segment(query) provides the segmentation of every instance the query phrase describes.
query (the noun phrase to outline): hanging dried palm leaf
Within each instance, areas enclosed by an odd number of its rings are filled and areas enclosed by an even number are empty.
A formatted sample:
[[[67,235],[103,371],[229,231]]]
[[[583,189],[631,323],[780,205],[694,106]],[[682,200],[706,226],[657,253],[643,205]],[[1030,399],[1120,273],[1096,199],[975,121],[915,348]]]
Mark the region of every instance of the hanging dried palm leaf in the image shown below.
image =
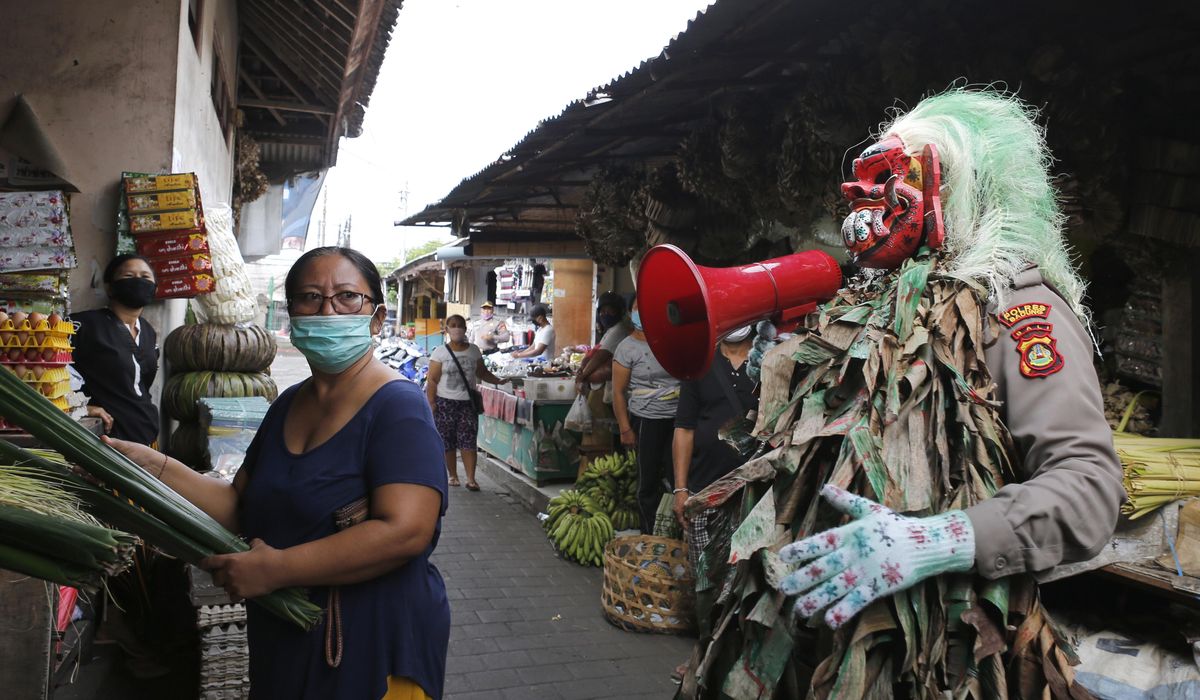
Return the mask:
[[[646,236],[647,221],[646,217],[645,174],[642,170],[617,165],[602,167],[593,177],[581,201],[576,218],[576,233],[584,239],[587,252],[596,261],[612,265],[624,265],[642,249]]]

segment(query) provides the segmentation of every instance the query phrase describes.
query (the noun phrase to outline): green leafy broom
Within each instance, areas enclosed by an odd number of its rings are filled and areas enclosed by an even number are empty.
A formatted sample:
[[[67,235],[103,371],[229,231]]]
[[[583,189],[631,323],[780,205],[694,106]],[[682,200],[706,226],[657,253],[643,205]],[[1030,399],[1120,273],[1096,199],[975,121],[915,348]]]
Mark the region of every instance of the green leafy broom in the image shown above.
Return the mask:
[[[58,484],[51,483],[34,470],[8,465],[0,465],[0,567],[55,583],[90,589],[101,588],[103,577],[121,572],[129,566],[136,542],[132,535],[102,527],[95,519],[82,511],[80,501]]]

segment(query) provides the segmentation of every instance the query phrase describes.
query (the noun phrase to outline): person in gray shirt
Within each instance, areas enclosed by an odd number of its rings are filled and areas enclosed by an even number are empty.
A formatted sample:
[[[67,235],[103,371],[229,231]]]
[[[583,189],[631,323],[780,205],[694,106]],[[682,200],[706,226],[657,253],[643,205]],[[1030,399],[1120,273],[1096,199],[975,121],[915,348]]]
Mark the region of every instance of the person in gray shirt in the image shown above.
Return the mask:
[[[672,480],[671,450],[680,386],[679,380],[671,376],[656,359],[646,341],[635,301],[631,318],[634,330],[617,346],[613,363],[613,407],[620,430],[621,445],[636,450],[638,471],[638,504],[641,530],[645,534],[653,534],[655,513],[662,496],[666,492],[663,479]]]

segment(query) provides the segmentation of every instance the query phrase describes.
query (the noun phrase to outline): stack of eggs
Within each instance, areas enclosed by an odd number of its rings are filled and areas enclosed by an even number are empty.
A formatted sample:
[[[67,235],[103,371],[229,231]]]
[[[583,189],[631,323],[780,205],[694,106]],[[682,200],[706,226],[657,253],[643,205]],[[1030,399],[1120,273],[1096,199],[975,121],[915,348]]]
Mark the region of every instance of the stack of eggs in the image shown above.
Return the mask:
[[[67,368],[72,359],[70,337],[75,332],[74,325],[54,311],[48,315],[37,312],[14,311],[10,314],[0,310],[0,363],[64,411],[70,410],[67,396],[70,392],[70,381]]]

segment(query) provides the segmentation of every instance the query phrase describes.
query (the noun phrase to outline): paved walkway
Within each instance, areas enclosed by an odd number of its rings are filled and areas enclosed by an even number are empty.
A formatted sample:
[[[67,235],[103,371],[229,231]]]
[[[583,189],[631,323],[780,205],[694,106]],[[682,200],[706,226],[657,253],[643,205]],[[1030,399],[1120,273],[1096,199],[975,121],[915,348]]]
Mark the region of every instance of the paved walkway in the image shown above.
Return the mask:
[[[557,559],[536,519],[490,479],[480,473],[481,493],[454,487],[434,561],[443,573],[451,601],[452,627],[446,682],[446,700],[493,700],[501,698],[582,700],[592,698],[671,698],[677,686],[670,679],[670,671],[689,655],[693,639],[623,632],[606,621],[600,609],[601,571]]]

